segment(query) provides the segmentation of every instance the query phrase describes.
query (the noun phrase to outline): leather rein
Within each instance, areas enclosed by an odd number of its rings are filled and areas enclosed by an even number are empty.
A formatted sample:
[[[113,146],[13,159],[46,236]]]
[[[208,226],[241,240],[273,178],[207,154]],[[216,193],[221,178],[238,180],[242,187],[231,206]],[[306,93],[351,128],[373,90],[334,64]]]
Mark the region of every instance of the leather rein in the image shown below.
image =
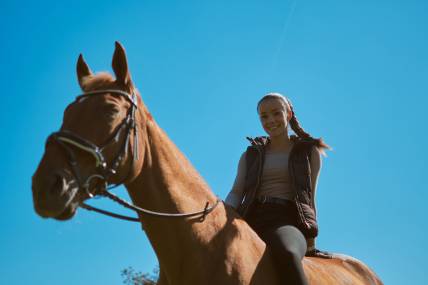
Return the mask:
[[[219,198],[211,207],[207,201],[204,208],[200,211],[185,213],[169,213],[153,211],[139,207],[128,202],[108,191],[125,183],[128,179],[132,171],[134,165],[134,161],[138,160],[138,129],[135,118],[135,114],[138,107],[136,93],[130,94],[122,90],[110,89],[87,92],[77,97],[75,102],[78,102],[89,96],[110,94],[124,97],[130,104],[127,115],[115,130],[111,137],[106,140],[100,147],[95,144],[68,130],[62,130],[53,133],[47,138],[47,143],[54,142],[58,144],[64,152],[71,169],[72,173],[78,184],[79,190],[84,192],[90,198],[97,196],[101,196],[106,197],[119,204],[140,214],[166,218],[179,218],[200,217],[200,221],[204,220],[207,214],[213,211],[220,201]],[[130,139],[132,132],[134,137],[132,163],[126,176],[118,183],[114,184],[109,184],[108,179],[115,174],[123,159],[127,154],[130,143]],[[87,177],[84,182],[74,150],[75,148],[85,152],[94,157],[95,161],[95,172]],[[84,209],[127,221],[142,222],[139,218],[122,215],[94,207],[82,202],[79,206]],[[125,131],[125,137],[122,145],[110,164],[108,164],[103,154],[103,150],[113,142],[119,142],[121,135]],[[98,180],[97,187],[91,187],[92,180]]]

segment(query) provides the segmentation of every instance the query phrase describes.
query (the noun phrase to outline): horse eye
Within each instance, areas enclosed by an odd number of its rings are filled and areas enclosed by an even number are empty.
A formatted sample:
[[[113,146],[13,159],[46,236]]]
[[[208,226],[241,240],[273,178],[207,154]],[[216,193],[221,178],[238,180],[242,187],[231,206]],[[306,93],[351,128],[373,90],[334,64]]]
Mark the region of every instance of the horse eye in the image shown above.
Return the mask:
[[[118,109],[114,109],[112,110],[111,110],[105,113],[106,117],[111,118],[115,118],[119,115],[119,111]]]
[[[110,106],[106,107],[103,113],[106,118],[109,119],[113,119],[117,117],[120,111],[120,109],[115,106]]]

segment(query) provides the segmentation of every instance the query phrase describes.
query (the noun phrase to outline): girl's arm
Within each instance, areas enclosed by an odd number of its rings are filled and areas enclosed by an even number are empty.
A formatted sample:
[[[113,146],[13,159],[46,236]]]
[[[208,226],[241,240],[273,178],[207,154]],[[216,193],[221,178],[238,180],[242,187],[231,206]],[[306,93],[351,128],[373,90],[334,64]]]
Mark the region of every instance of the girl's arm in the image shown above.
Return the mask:
[[[227,196],[225,200],[225,203],[231,206],[236,209],[237,209],[240,204],[241,203],[245,184],[246,168],[246,152],[244,152],[241,156],[238,166],[237,173],[234,183],[231,190]]]
[[[321,158],[321,154],[317,147],[313,147],[312,149],[311,158],[311,187],[312,193],[311,197],[312,201],[311,201],[316,214],[315,194],[316,192],[318,179],[322,164]]]
[[[321,155],[320,152],[317,147],[313,147],[312,149],[311,156],[311,191],[312,189],[311,201],[315,212],[315,216],[317,215],[316,210],[315,196],[317,185],[319,175],[322,163],[321,159]],[[308,251],[314,249],[315,247],[315,239],[310,237],[307,241]]]

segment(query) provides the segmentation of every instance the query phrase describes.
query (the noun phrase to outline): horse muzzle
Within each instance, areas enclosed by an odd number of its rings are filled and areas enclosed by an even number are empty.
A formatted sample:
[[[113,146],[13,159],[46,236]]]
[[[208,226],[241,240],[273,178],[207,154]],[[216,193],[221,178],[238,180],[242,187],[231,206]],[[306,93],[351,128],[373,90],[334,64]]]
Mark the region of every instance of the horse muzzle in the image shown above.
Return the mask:
[[[32,188],[34,207],[37,214],[44,218],[52,218],[60,220],[67,220],[73,217],[79,204],[78,193],[78,186],[74,179],[61,172],[56,172],[47,176],[35,174],[32,180]]]

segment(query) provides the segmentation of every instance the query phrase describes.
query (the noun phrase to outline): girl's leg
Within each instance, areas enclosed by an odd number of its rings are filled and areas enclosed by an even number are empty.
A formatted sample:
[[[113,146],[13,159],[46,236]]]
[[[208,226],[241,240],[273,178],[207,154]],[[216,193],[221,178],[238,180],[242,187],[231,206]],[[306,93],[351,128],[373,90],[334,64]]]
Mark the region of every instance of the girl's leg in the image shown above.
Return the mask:
[[[277,268],[278,273],[280,276],[281,284],[298,285],[309,285],[303,269],[302,260],[306,252],[307,247],[306,240],[304,236],[299,229],[291,225],[285,225],[266,232],[263,234],[262,238],[269,247]]]

